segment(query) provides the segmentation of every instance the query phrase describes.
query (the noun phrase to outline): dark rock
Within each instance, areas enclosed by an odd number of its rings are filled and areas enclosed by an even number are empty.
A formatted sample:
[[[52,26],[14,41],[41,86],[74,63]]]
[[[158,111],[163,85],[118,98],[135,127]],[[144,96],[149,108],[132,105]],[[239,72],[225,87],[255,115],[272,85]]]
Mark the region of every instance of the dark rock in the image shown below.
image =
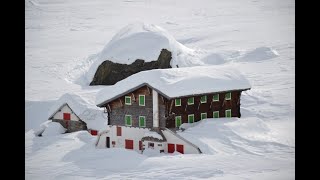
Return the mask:
[[[98,68],[90,85],[112,85],[119,81],[124,79],[132,75],[141,71],[149,70],[154,69],[164,69],[171,68],[170,63],[170,62],[172,58],[172,53],[166,49],[162,49],[157,61],[145,62],[144,60],[140,59],[135,60],[132,64],[129,65],[125,64],[115,63],[109,60],[104,61]]]

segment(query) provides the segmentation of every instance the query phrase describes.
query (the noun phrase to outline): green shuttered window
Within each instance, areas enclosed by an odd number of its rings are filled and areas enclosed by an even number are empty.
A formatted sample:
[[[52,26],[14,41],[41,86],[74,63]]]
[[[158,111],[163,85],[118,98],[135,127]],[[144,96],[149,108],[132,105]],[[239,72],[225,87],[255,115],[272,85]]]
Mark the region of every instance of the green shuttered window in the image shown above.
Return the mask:
[[[225,117],[231,117],[231,109],[227,110],[225,112]]]
[[[125,96],[125,105],[131,105],[131,96]]]
[[[214,111],[213,114],[213,118],[219,118],[219,111]]]
[[[175,119],[175,124],[177,128],[179,128],[182,122],[181,117],[182,116],[176,116]]]
[[[175,106],[181,106],[181,99],[179,98],[180,99],[175,99]]]
[[[145,116],[139,116],[139,127],[146,127],[146,123]]]
[[[202,96],[200,101],[202,102],[200,103],[206,103],[207,101],[207,96]]]
[[[218,101],[219,101],[219,94],[215,94],[214,96],[213,94],[213,102]]]
[[[145,95],[139,95],[139,106],[145,106]]]
[[[194,103],[194,97],[190,97],[189,99],[188,97],[188,105],[193,105]]]
[[[227,100],[231,100],[231,92],[227,93],[226,92],[225,99]]]
[[[125,115],[125,125],[128,126],[132,126],[132,116],[130,115]]]
[[[188,123],[193,123],[194,121],[194,114],[190,114],[189,116],[188,114]]]
[[[201,113],[201,120],[204,119],[208,118],[207,117],[207,113]]]

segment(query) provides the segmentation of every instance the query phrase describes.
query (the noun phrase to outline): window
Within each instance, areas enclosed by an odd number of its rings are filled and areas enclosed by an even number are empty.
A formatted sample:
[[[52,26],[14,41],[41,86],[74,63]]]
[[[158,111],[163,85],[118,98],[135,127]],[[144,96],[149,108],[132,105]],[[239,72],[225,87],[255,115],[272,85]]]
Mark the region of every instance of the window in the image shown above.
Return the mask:
[[[146,127],[145,116],[139,116],[139,127]]]
[[[207,96],[205,95],[206,96],[202,96],[200,101],[202,102],[200,103],[206,103],[207,101]]]
[[[122,131],[121,127],[117,126],[117,136],[121,136],[122,132]]]
[[[92,135],[96,136],[98,133],[98,131],[96,130],[90,130],[91,135]]]
[[[193,105],[194,103],[194,97],[190,97],[192,98],[188,98],[188,105]]]
[[[214,111],[213,114],[213,118],[219,118],[219,111]]]
[[[154,143],[149,142],[148,144],[148,148],[154,149]]]
[[[130,115],[125,115],[125,125],[127,126],[131,126],[132,124],[132,116]]]
[[[175,106],[181,106],[181,99],[175,99]]]
[[[193,123],[194,121],[194,114],[190,114],[189,116],[188,114],[188,123]]]
[[[213,94],[213,102],[218,101],[219,101],[219,94],[215,94],[214,96]]]
[[[204,119],[208,118],[207,117],[207,113],[201,113],[201,120]]]
[[[131,96],[125,96],[125,105],[131,105]]]
[[[225,117],[231,117],[231,109],[229,109],[225,111]]]
[[[66,120],[70,120],[71,118],[71,117],[70,113],[63,113],[63,119]]]
[[[139,95],[139,106],[145,106],[145,95]]]
[[[180,127],[181,123],[181,116],[176,116],[175,119],[175,123],[177,128]]]
[[[227,93],[226,92],[225,99],[227,100],[231,100],[231,92]]]

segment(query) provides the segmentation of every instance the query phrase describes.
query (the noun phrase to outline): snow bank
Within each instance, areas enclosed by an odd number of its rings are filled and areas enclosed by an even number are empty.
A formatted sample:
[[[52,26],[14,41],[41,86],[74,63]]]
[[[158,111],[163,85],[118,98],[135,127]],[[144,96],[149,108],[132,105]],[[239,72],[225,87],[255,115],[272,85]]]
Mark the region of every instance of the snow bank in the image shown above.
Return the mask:
[[[237,70],[228,65],[218,65],[216,66],[202,66],[185,68],[163,69],[159,69],[147,71],[143,71],[133,75],[119,82],[112,86],[108,86],[100,91],[97,95],[96,100],[96,104],[100,104],[116,96],[144,83],[146,83],[171,98],[183,96],[225,91],[251,88],[249,81]]]
[[[42,134],[42,136],[53,136],[65,133],[66,129],[59,123],[55,122],[48,123],[48,126],[47,126]]]
[[[144,137],[151,137],[161,140],[163,140],[162,136],[158,134],[159,133],[152,131],[148,131],[150,132],[146,132],[144,135]]]
[[[63,105],[67,103],[70,107],[76,114],[79,118],[85,122],[86,122],[87,126],[88,129],[92,129],[99,130],[104,128],[107,124],[107,117],[105,117],[105,113],[104,113],[102,108],[99,108],[95,105],[91,103],[82,96],[81,96],[77,94],[66,93],[58,99],[54,105],[50,108],[48,116],[50,117]]]
[[[278,52],[268,47],[260,47],[253,50],[246,52],[243,56],[238,59],[238,61],[259,61],[266,60],[279,56]]]
[[[140,22],[135,22],[137,23],[130,24],[120,30],[112,39],[103,49],[100,53],[88,60],[93,62],[87,73],[81,78],[85,78],[87,80],[77,80],[78,83],[83,83],[83,81],[88,84],[90,83],[93,78],[96,71],[100,64],[106,60],[110,60],[114,62],[125,64],[129,64],[133,63],[137,59],[142,59],[148,62],[156,60],[160,54],[162,49],[166,49],[172,52],[172,56],[171,65],[173,67],[179,66],[180,67],[185,67],[199,65],[204,65],[199,59],[197,55],[198,52],[183,45],[177,41],[175,39],[169,32],[162,28],[156,25],[152,24],[148,24]]]
[[[159,150],[148,148],[147,148],[143,151],[143,155],[150,157],[157,156],[162,156],[165,154],[161,154],[159,151]]]

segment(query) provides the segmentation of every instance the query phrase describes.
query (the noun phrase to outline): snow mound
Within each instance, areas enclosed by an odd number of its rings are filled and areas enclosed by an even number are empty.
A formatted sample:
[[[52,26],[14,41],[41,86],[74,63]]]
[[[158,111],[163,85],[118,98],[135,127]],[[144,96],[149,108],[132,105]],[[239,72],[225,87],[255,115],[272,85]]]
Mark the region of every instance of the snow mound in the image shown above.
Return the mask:
[[[278,52],[268,47],[260,47],[246,53],[241,57],[237,60],[240,61],[259,61],[271,59],[275,57],[279,56]]]
[[[152,131],[148,131],[150,132],[146,132],[144,135],[144,137],[151,137],[161,140],[163,140],[162,136],[158,134],[159,133]]]
[[[101,52],[94,56],[89,60],[92,64],[88,71],[83,75],[85,76],[79,78],[75,83],[84,83],[89,84],[93,78],[96,71],[100,64],[106,60],[110,60],[117,63],[125,64],[129,64],[133,63],[137,59],[142,59],[148,62],[156,60],[160,54],[162,49],[166,49],[172,52],[172,56],[171,65],[173,67],[186,67],[199,65],[203,65],[203,62],[199,60],[198,56],[198,52],[183,45],[177,41],[175,39],[169,32],[162,28],[156,25],[139,22],[130,24],[120,30],[104,48]]]
[[[114,98],[123,93],[129,92],[131,89],[146,83],[159,91],[169,99],[182,96],[193,95],[216,92],[245,89],[251,88],[249,81],[237,70],[230,65],[224,64],[226,65],[206,66],[202,66],[183,68],[163,69],[159,69],[139,72],[119,82],[112,86],[107,86],[99,92],[96,97],[96,104],[100,105],[102,103],[110,101]]]
[[[162,156],[164,154],[161,154],[159,150],[151,149],[152,148],[147,148],[143,151],[143,155],[150,157],[158,156]]]
[[[66,131],[66,130],[60,123],[54,122],[48,123],[48,126],[47,126],[42,134],[42,136],[53,136],[65,133]]]
[[[48,120],[46,121],[41,124],[40,125],[39,129],[36,129],[34,132],[34,134],[38,136],[42,134],[52,121],[50,120]]]
[[[107,124],[107,117],[105,117],[105,113],[104,113],[102,108],[98,108],[97,106],[85,99],[85,97],[72,93],[67,93],[63,95],[62,95],[50,109],[48,114],[49,118],[62,106],[67,103],[69,106],[76,114],[82,121],[86,122],[87,126],[88,129],[92,129],[99,130],[106,126]]]

